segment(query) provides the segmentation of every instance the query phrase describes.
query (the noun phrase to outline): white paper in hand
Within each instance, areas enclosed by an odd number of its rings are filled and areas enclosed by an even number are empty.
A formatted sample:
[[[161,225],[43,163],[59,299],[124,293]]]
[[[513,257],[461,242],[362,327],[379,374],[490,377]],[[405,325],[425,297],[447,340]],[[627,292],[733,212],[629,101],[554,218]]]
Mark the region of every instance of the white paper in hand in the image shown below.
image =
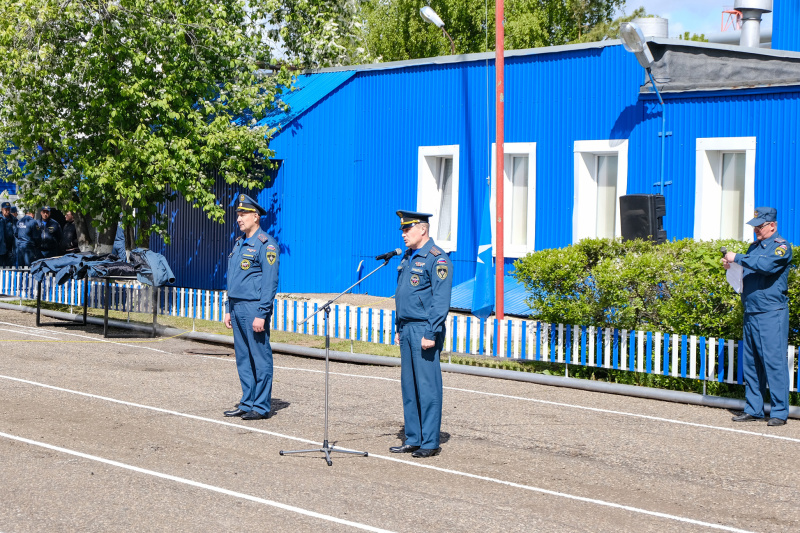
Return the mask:
[[[743,278],[743,267],[736,263],[730,263],[730,268],[726,272],[726,280],[731,286],[737,294],[742,294]]]

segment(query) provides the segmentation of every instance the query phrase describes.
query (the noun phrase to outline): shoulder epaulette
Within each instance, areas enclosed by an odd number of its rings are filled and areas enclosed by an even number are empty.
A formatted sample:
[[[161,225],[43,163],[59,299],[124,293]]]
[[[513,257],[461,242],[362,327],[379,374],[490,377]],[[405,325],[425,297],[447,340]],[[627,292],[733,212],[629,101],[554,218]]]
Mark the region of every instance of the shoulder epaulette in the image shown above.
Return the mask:
[[[779,243],[783,243],[788,242],[785,239],[781,238],[777,238],[776,237],[775,242]]]
[[[442,251],[435,247],[431,247],[430,252],[432,255],[437,256],[441,255]]]
[[[235,241],[236,242],[240,241],[241,239],[242,241],[243,235],[242,237],[241,235],[237,237]]]
[[[268,239],[267,236],[262,233],[258,235],[258,239],[263,243],[266,243]]]

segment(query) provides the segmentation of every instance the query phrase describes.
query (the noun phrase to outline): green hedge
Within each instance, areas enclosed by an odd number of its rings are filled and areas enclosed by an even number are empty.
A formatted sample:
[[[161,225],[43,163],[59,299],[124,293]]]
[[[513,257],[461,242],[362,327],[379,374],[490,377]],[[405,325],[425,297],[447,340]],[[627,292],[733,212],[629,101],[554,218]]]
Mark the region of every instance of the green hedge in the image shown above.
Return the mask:
[[[587,239],[566,248],[534,252],[515,262],[515,278],[524,284],[529,294],[528,303],[535,312],[531,317],[546,322],[687,334],[728,339],[741,339],[743,311],[740,298],[727,283],[721,263],[720,246],[726,246],[728,250],[741,253],[746,251],[748,243],[729,240],[699,242],[689,239],[669,242],[659,245],[640,240],[623,242],[619,240]],[[795,254],[789,276],[790,344],[797,345],[800,340],[800,283],[797,267],[800,258]]]

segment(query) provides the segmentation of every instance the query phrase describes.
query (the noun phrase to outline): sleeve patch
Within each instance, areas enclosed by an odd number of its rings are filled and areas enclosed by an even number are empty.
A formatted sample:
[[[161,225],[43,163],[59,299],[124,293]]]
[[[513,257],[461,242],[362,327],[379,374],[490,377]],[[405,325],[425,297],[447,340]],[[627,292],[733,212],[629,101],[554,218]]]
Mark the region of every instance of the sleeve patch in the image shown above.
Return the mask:
[[[785,251],[783,248],[779,247],[775,249],[775,255],[780,256],[784,256],[786,252]]]
[[[442,251],[435,247],[433,247],[430,249],[430,253],[435,256],[437,256],[441,255]]]

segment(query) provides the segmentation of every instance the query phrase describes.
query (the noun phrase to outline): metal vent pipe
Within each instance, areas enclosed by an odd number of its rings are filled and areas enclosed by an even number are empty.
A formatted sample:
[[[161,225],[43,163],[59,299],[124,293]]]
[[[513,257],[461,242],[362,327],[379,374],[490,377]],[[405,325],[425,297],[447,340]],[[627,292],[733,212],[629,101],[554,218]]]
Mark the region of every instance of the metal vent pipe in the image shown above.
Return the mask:
[[[747,47],[759,48],[760,44],[760,31],[761,17],[763,13],[772,12],[773,4],[773,0],[735,0],[734,9],[742,13],[742,25],[740,41],[740,46]]]

